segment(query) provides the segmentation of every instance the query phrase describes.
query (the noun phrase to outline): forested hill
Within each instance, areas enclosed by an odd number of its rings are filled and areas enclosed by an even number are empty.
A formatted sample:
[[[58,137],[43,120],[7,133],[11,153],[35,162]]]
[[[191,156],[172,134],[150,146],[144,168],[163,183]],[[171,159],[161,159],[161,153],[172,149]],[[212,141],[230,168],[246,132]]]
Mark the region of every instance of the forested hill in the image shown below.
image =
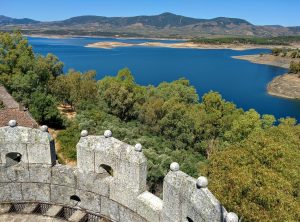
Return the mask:
[[[80,16],[67,19],[62,21],[42,22],[29,19],[15,19],[4,16],[0,16],[0,29],[6,31],[12,30],[17,28],[23,30],[28,34],[47,34],[100,35],[114,36],[112,35],[131,36],[154,37],[178,37],[187,38],[212,35],[228,35],[251,36],[271,36],[294,35],[300,35],[300,27],[285,27],[276,25],[256,26],[245,20],[237,18],[218,17],[211,19],[202,19],[194,18],[168,13],[163,13],[158,15],[148,16],[120,17],[88,16]]]

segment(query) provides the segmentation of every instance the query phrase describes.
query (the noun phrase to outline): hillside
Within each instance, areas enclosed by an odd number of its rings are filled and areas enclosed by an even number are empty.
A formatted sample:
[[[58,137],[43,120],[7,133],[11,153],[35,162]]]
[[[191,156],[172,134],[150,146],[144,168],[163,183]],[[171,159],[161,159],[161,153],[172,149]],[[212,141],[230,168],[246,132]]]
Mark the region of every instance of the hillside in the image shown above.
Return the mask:
[[[300,35],[300,27],[285,27],[276,25],[260,26],[256,26],[245,20],[237,18],[218,17],[211,19],[202,19],[187,17],[170,13],[164,13],[159,15],[149,16],[119,17],[89,16],[80,16],[67,19],[62,21],[44,22],[37,21],[30,19],[16,19],[4,16],[0,16],[0,30],[5,31],[10,31],[16,29],[20,29],[26,34],[80,35],[109,36],[113,36],[117,35],[122,36],[147,37],[168,37],[187,38],[203,36],[221,35],[250,36],[277,36]]]

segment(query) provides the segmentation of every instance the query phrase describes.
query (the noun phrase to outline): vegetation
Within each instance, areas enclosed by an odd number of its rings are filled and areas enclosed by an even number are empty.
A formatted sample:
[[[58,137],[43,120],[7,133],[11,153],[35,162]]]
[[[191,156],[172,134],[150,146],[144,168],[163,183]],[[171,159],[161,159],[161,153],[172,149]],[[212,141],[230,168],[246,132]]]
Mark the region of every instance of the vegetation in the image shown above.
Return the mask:
[[[299,78],[300,76],[300,59],[299,61],[300,55],[300,49],[296,49],[282,48],[274,48],[273,50],[272,48],[271,54],[275,56],[279,56],[288,58],[292,60],[290,63],[289,73],[295,74],[299,74]]]
[[[2,101],[0,101],[0,110],[5,108],[5,107]]]
[[[168,83],[164,82],[156,86],[141,86],[136,84],[133,76],[128,69],[121,69],[116,77],[108,76],[96,82],[94,71],[83,73],[71,70],[62,76],[62,65],[54,55],[43,57],[34,55],[26,40],[17,33],[12,35],[0,34],[0,80],[18,100],[28,105],[30,110],[40,123],[54,123],[55,118],[62,119],[55,106],[59,103],[69,104],[76,112],[76,118],[59,123],[65,127],[58,135],[63,155],[71,160],[76,158],[75,146],[79,139],[80,131],[85,128],[92,134],[102,134],[105,129],[111,129],[115,137],[130,144],[141,143],[148,160],[148,185],[151,192],[160,194],[162,181],[169,168],[169,164],[174,161],[180,163],[182,170],[195,177],[202,175],[208,176],[210,181],[209,187],[229,211],[234,211],[243,217],[243,221],[300,221],[300,156],[299,152],[300,142],[300,127],[293,118],[280,119],[278,126],[273,115],[260,115],[253,109],[246,111],[237,108],[233,103],[225,101],[218,92],[207,92],[200,100],[194,87],[190,85],[188,80],[182,79]]]
[[[56,98],[50,94],[50,82],[63,73],[63,63],[58,60],[58,58],[51,54],[49,54],[45,57],[41,56],[35,56],[31,46],[28,46],[27,40],[23,38],[20,32],[16,32],[11,35],[7,33],[0,33],[0,84],[3,84],[14,97],[18,101],[27,107],[29,107],[32,112],[33,117],[38,121],[53,126],[62,124],[62,119],[56,107],[57,107]]]
[[[206,44],[244,44],[265,45],[289,45],[290,43],[300,41],[300,36],[281,36],[277,37],[230,37],[210,38],[195,38],[191,40],[191,41],[195,43]]]
[[[292,58],[290,59],[300,58],[300,49],[281,48],[274,48],[273,50],[272,48],[271,54],[275,56],[279,56],[283,57]]]

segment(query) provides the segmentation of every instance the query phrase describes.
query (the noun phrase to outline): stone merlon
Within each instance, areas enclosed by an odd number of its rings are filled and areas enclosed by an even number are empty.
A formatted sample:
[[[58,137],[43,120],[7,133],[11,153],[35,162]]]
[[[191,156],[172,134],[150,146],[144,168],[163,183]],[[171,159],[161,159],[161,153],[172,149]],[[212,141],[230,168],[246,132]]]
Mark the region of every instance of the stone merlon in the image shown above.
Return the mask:
[[[209,185],[206,177],[201,177],[197,180],[179,170],[179,166],[176,162],[171,164],[171,169],[164,179],[163,188],[163,200],[146,190],[147,166],[147,161],[142,151],[142,145],[131,146],[112,137],[112,133],[107,130],[103,136],[88,135],[88,131],[83,131],[77,146],[77,167],[73,167],[57,164],[54,144],[44,125],[41,129],[34,129],[19,126],[10,122],[9,126],[0,128],[0,210],[0,214],[6,212],[7,204],[44,204],[43,210],[47,206],[47,216],[61,215],[61,208],[72,209],[63,213],[66,220],[73,221],[77,218],[83,218],[87,212],[110,221],[131,222],[205,222],[239,222],[236,214],[227,212],[224,208],[208,189]],[[32,209],[26,205],[25,209]],[[96,221],[87,219],[86,221]]]

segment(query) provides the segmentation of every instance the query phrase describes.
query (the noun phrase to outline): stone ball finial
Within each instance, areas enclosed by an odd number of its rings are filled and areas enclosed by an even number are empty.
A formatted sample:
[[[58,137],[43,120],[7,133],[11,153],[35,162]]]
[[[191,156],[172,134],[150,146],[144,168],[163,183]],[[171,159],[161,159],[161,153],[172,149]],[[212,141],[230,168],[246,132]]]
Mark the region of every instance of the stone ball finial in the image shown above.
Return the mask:
[[[238,222],[239,221],[238,218],[237,214],[233,213],[234,212],[229,212],[228,214],[227,212],[226,218],[225,216],[226,222]]]
[[[179,171],[180,167],[178,163],[176,162],[174,162],[170,164],[170,170],[173,171]]]
[[[135,146],[135,151],[140,152],[142,151],[142,145],[139,143],[138,142]]]
[[[41,131],[44,132],[48,132],[48,126],[44,125],[43,124],[40,128]]]
[[[81,133],[81,137],[85,137],[88,136],[88,131],[86,130],[82,130]]]
[[[112,136],[112,132],[109,130],[105,130],[104,135],[107,139],[108,138]]]
[[[14,127],[17,126],[17,121],[15,120],[10,120],[8,123],[8,124],[10,127]]]
[[[200,176],[197,180],[196,182],[197,188],[206,188],[208,185],[208,181],[206,177],[202,176]]]

